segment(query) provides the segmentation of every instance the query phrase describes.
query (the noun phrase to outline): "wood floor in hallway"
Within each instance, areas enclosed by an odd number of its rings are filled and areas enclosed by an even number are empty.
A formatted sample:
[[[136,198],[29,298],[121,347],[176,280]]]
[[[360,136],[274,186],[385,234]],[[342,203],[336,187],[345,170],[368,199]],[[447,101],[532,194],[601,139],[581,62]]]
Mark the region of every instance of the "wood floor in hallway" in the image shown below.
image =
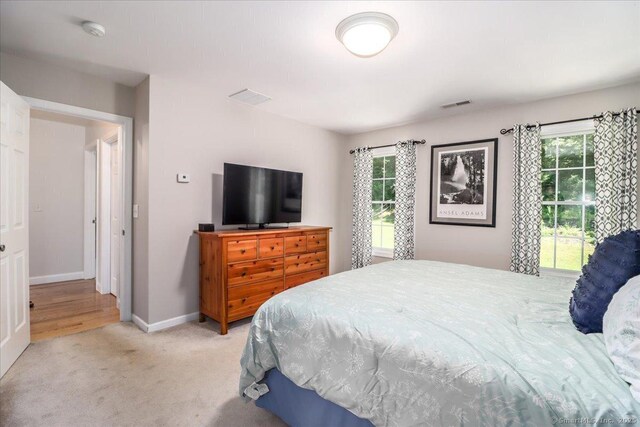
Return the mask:
[[[116,305],[116,298],[110,294],[103,295],[96,291],[94,279],[63,282],[32,286],[30,288],[30,298],[34,305],[31,311],[31,340],[34,341],[72,334],[96,328],[119,321],[119,311]]]

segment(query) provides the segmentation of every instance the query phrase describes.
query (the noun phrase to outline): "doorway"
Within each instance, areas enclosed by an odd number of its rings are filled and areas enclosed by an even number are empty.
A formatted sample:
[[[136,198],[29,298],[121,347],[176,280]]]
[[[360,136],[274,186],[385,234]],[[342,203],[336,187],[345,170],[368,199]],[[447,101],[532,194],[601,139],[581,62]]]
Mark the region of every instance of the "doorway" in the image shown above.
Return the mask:
[[[63,114],[32,109],[30,123],[29,192],[30,207],[29,244],[31,249],[29,258],[31,309],[31,341],[76,333],[119,321],[120,274],[119,269],[123,243],[120,227],[121,189],[120,125]]]
[[[115,280],[117,284],[116,290],[120,321],[131,321],[132,285],[131,281],[132,263],[132,225],[133,153],[133,122],[131,118],[84,108],[28,97],[23,97],[33,111],[51,112],[78,118],[100,122],[117,127],[117,131],[112,133],[104,132],[95,136],[95,146],[96,168],[98,172],[95,176],[99,178],[98,166],[101,160],[99,140],[103,142],[105,157],[108,151],[110,160],[113,151],[118,151],[114,156],[119,162],[117,174],[118,178],[113,181],[113,186],[117,188],[117,198],[119,204],[113,213],[117,213],[116,223],[118,228],[114,228],[112,233],[109,225],[109,235],[113,238],[117,233],[121,242],[121,249],[114,269],[117,273]],[[96,255],[95,275],[99,278],[101,254],[99,250],[100,243],[99,238],[100,223],[96,220],[95,229],[96,243],[95,241]],[[99,217],[100,202],[99,183],[96,181],[96,217]],[[106,293],[111,293],[111,284],[108,288],[101,287],[99,291]],[[118,149],[110,150],[117,139]],[[85,156],[85,161],[92,162],[91,157],[87,160]],[[90,226],[85,222],[85,226],[90,230]],[[111,219],[102,223],[111,223]],[[106,261],[101,264],[106,265]]]
[[[118,126],[118,143],[120,148],[116,156],[120,159],[118,187],[120,204],[118,209],[121,240],[120,264],[116,268],[119,274],[118,280],[119,320],[130,321],[132,293],[131,279],[132,241],[132,191],[133,147],[132,128],[133,122],[131,118],[39,99],[20,96],[0,81],[2,105],[0,113],[0,129],[2,133],[0,156],[1,187],[0,224],[0,313],[3,320],[0,324],[0,376],[1,378],[30,343],[31,314],[29,309],[30,279],[34,275],[30,273],[30,252],[35,249],[28,244],[31,231],[30,214],[43,208],[29,199],[30,127],[30,114],[35,111],[61,114],[70,117],[104,122]],[[50,173],[50,179],[55,180],[66,171],[67,165],[64,160],[52,162],[57,168]],[[45,229],[56,230],[60,224],[44,221]],[[81,271],[70,271],[80,275],[79,280],[85,280],[84,262]],[[58,277],[70,282],[75,277],[67,275]],[[67,253],[63,249],[58,255],[66,257]],[[51,195],[43,193],[42,201]],[[90,290],[95,293],[95,282]],[[64,215],[60,221],[67,221]],[[84,182],[84,178],[75,180]]]

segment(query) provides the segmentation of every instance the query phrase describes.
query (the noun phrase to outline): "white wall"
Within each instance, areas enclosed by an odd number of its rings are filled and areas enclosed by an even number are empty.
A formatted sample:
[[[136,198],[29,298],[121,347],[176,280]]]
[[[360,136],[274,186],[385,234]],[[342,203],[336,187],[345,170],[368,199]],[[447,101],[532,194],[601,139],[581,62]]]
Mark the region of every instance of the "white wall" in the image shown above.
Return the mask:
[[[86,136],[85,141],[86,148],[95,147],[98,139],[103,139],[109,137],[113,135],[117,132],[118,126],[114,124],[105,122],[93,121],[86,128]]]
[[[32,118],[30,134],[30,241],[30,274],[32,278],[55,275],[66,275],[83,271],[83,253],[84,177],[84,162],[85,126],[41,119]]]
[[[629,107],[640,107],[640,82],[603,90],[549,99],[427,121],[351,136],[346,147],[341,150],[344,183],[341,187],[341,203],[345,207],[342,212],[340,227],[345,230],[351,229],[351,205],[352,189],[349,181],[352,175],[352,159],[347,150],[354,147],[368,145],[373,146],[392,143],[408,139],[426,139],[427,145],[418,147],[416,198],[416,258],[461,263],[508,270],[510,257],[511,233],[512,186],[512,135],[501,136],[499,132],[501,128],[510,128],[515,123],[551,122],[590,116],[606,110],[616,110]],[[430,166],[430,146],[434,145],[490,138],[499,138],[496,228],[464,227],[430,224],[428,219]],[[348,233],[343,233],[340,245],[348,252],[351,247]]]
[[[138,217],[133,219],[133,291],[132,312],[145,321],[149,320],[149,256],[148,252],[149,238],[149,125],[149,112],[150,82],[148,78],[137,86],[135,95],[134,148],[133,204],[138,206]]]
[[[27,96],[96,110],[131,117],[134,113],[134,89],[130,87],[103,79],[92,75],[61,67],[42,61],[38,61],[0,52],[0,80],[21,96]]]
[[[336,192],[340,186],[338,165],[345,148],[345,138],[337,134],[264,112],[258,108],[247,106],[225,98],[215,97],[188,82],[152,76],[150,80],[149,207],[149,322],[155,322],[198,311],[199,305],[198,270],[198,238],[192,233],[199,222],[211,221],[213,209],[221,210],[221,206],[212,206],[213,174],[221,174],[224,161],[304,172],[303,205],[303,224],[335,226],[331,238],[340,243],[343,230],[337,227],[340,213],[349,208],[338,204]],[[338,260],[345,255],[340,245],[333,245],[331,253],[332,272],[339,271]],[[191,184],[176,183],[176,175],[180,172],[191,174]]]

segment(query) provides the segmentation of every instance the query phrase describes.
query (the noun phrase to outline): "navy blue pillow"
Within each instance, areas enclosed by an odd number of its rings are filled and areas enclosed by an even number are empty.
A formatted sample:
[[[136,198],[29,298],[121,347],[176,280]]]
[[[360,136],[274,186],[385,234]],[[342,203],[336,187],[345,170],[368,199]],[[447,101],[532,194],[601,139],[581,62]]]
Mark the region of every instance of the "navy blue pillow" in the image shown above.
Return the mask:
[[[577,329],[585,334],[602,332],[602,325],[603,317],[615,293],[631,278],[640,274],[640,230],[630,230],[607,238],[601,243],[597,245],[587,264],[582,268],[582,274],[578,280],[570,302],[570,314]]]

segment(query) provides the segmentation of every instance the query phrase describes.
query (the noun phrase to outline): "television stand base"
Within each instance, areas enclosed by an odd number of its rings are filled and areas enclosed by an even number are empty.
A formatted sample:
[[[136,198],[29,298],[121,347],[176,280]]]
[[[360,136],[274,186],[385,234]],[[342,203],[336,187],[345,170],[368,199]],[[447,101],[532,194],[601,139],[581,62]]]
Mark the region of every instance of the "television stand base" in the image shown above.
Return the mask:
[[[260,224],[258,225],[252,225],[250,226],[248,225],[244,227],[240,227],[237,229],[242,230],[253,230],[274,229],[288,229],[290,225],[279,225],[281,226],[274,225]]]

